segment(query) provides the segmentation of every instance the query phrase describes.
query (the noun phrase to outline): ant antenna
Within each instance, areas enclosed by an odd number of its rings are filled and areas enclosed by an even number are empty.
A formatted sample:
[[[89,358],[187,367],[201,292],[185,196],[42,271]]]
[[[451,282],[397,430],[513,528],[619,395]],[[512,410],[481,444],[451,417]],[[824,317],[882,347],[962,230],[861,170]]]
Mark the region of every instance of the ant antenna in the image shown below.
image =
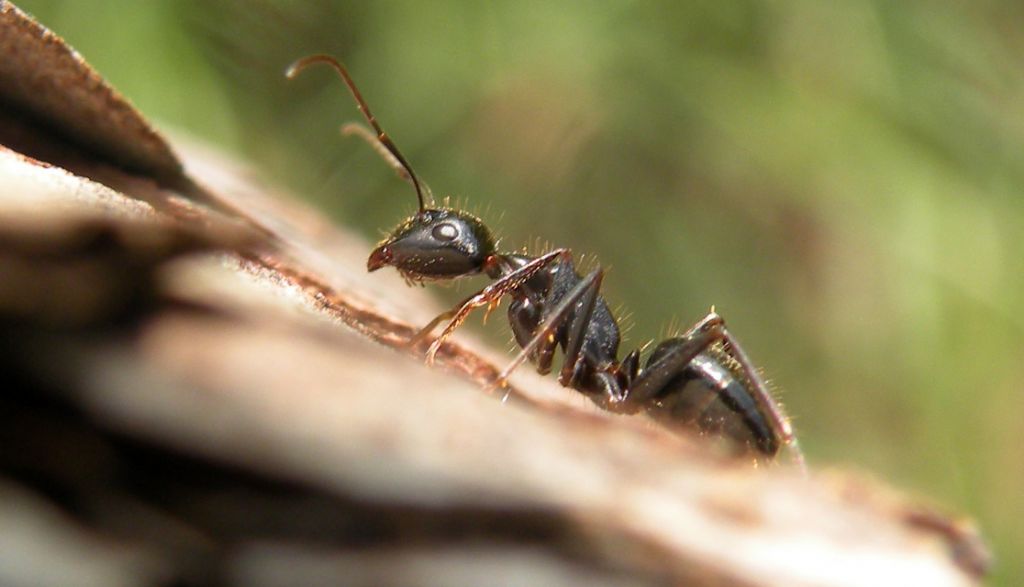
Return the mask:
[[[425,210],[423,190],[417,177],[410,166],[397,147],[380,126],[371,112],[361,94],[344,66],[334,58],[325,54],[316,54],[297,60],[288,67],[285,74],[288,79],[293,79],[304,69],[308,66],[315,63],[325,63],[335,69],[349,89],[359,108],[364,117],[377,134],[377,140],[398,162],[408,175],[416,191],[420,212]]]

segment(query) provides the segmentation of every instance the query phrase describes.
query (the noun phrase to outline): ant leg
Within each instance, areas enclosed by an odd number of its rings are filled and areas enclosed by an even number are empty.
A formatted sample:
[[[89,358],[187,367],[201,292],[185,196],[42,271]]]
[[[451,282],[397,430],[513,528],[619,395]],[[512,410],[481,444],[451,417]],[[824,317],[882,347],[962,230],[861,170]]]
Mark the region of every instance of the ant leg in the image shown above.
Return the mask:
[[[661,389],[701,352],[716,342],[724,342],[726,350],[736,361],[740,371],[753,389],[752,398],[760,410],[770,422],[771,429],[779,436],[779,440],[790,448],[793,459],[801,469],[805,470],[804,459],[795,439],[790,422],[783,414],[777,402],[772,398],[767,385],[737,340],[727,329],[724,321],[717,313],[711,312],[681,336],[681,343],[652,365],[648,366],[630,389],[626,401],[632,404],[639,404],[651,397]]]
[[[718,314],[711,312],[680,336],[680,344],[661,357],[657,362],[646,367],[631,387],[627,401],[633,404],[639,404],[648,400],[661,389],[700,353],[713,344],[723,339],[724,321]]]
[[[603,280],[603,269],[596,269],[572,289],[564,301],[565,311],[574,306],[569,300],[576,288],[580,290],[578,305],[579,312],[573,318],[566,340],[563,366],[559,376],[559,382],[564,386],[576,389],[582,369],[585,365],[580,359],[588,328],[592,321],[598,297],[598,292]],[[626,393],[617,377],[611,372],[599,370],[594,373],[595,381],[601,389],[604,402],[603,407],[611,411],[625,413],[634,411],[633,406],[625,403]]]
[[[557,343],[553,333],[574,308],[578,310],[571,322],[565,347],[563,367],[558,380],[562,385],[575,388],[583,363],[579,360],[585,338],[587,327],[591,322],[603,276],[603,270],[597,269],[589,274],[569,290],[544,320],[528,344],[524,346],[514,360],[500,373],[497,381],[499,385],[504,385],[511,373],[527,359],[535,350],[553,347]],[[601,388],[605,408],[618,412],[629,411],[623,403],[625,393],[619,381],[612,372],[598,371],[594,374],[596,384]]]
[[[557,343],[554,334],[559,325],[564,321],[570,311],[582,300],[583,304],[582,313],[577,315],[571,327],[569,342],[566,347],[565,365],[560,378],[565,376],[566,370],[571,374],[578,357],[583,337],[581,333],[591,317],[604,271],[598,269],[589,274],[572,288],[545,317],[529,342],[521,350],[513,360],[499,375],[498,382],[503,384],[514,370],[524,362],[535,351],[539,348],[551,347]],[[574,342],[573,336],[580,340]]]
[[[723,340],[728,346],[728,353],[735,358],[744,374],[755,389],[754,399],[762,410],[767,414],[773,428],[779,436],[781,443],[789,448],[790,455],[792,460],[805,475],[807,471],[805,459],[794,434],[789,420],[783,413],[780,405],[772,397],[767,385],[739,343],[728,330],[725,326],[723,321],[721,328],[723,333]]]
[[[435,317],[426,325],[414,334],[404,345],[413,349],[428,336],[440,323],[453,317],[456,313],[456,309],[469,302],[473,295],[461,302],[453,309],[444,312]]]
[[[577,285],[573,289],[581,289],[580,300],[581,304],[580,309],[570,326],[566,340],[565,353],[562,370],[559,375],[559,381],[562,385],[572,387],[578,378],[577,367],[585,338],[587,326],[590,324],[598,296],[598,292],[603,280],[603,269],[596,269]],[[568,301],[569,295],[563,303],[566,307],[565,312],[576,304],[569,305]]]
[[[502,296],[514,290],[558,258],[572,258],[569,249],[556,249],[531,261],[493,282],[451,310],[439,316],[433,320],[409,341],[414,344],[425,338],[444,319],[450,317],[450,321],[443,331],[431,344],[426,353],[426,361],[431,364],[439,348],[465,320],[472,310],[480,307],[496,305]]]

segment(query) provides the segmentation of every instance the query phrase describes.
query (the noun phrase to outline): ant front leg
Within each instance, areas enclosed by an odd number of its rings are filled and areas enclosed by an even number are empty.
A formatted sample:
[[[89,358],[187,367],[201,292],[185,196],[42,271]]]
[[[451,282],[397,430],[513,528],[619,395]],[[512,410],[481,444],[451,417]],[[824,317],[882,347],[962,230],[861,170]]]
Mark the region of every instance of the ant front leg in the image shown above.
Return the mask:
[[[410,346],[414,346],[427,337],[434,328],[443,321],[450,318],[449,322],[440,335],[431,343],[426,353],[427,362],[432,363],[440,347],[465,320],[474,309],[485,306],[490,307],[497,305],[502,296],[514,290],[558,258],[570,255],[569,249],[556,249],[529,262],[495,281],[475,294],[469,297],[454,308],[436,317],[408,341]]]

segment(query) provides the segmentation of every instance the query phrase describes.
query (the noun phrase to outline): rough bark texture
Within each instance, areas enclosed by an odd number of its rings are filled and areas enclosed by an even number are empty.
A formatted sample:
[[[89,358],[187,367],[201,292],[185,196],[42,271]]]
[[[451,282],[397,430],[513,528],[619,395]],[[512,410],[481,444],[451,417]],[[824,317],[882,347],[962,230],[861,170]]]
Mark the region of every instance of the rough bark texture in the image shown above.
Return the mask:
[[[972,527],[862,477],[813,471],[807,479],[785,466],[757,469],[641,419],[600,413],[572,391],[523,371],[506,403],[488,389],[505,357],[469,341],[445,346],[431,369],[402,347],[403,341],[438,310],[422,290],[408,289],[394,276],[364,274],[368,246],[287,197],[246,179],[251,174],[201,146],[183,143],[177,156],[145,121],[56,37],[0,1],[0,335],[5,386],[0,398],[0,583],[7,585],[635,585],[968,585],[980,578],[987,564],[986,550]]]

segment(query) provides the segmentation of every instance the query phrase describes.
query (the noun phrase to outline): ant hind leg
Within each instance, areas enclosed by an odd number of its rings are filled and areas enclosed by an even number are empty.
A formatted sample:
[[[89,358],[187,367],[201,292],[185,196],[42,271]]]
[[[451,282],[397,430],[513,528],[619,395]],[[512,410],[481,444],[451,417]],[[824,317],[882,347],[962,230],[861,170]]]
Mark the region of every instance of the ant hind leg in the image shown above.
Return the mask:
[[[777,435],[779,443],[788,447],[794,461],[801,469],[805,470],[803,455],[796,442],[791,425],[778,404],[772,397],[766,383],[738,341],[728,330],[722,317],[712,311],[679,337],[673,347],[655,361],[647,366],[631,387],[626,401],[632,404],[640,404],[662,391],[671,379],[675,377],[701,353],[717,342],[723,343],[725,350],[736,362],[739,371],[749,384],[749,396],[756,406],[756,410],[767,420],[773,434]]]

